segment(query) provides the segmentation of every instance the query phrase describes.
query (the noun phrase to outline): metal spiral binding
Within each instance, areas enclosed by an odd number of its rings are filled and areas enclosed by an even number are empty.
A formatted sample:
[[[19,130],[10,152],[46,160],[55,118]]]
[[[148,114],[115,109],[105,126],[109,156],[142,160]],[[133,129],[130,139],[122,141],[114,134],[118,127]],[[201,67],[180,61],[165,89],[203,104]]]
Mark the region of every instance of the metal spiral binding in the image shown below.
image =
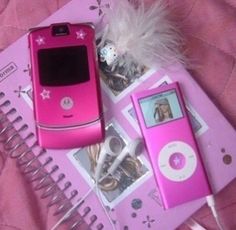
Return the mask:
[[[28,124],[22,124],[19,128],[15,129],[15,124],[21,124],[23,120],[22,116],[17,116],[17,111],[15,108],[10,108],[11,104],[9,100],[2,101],[6,95],[2,92],[0,92],[0,124],[3,124],[0,128],[0,142],[4,142],[4,147],[10,157],[16,160],[18,166],[27,179],[29,183],[32,183],[35,190],[41,190],[43,191],[40,197],[43,199],[48,198],[49,200],[47,207],[57,206],[56,210],[54,213],[55,216],[67,212],[71,207],[71,201],[78,196],[78,190],[71,190],[69,199],[64,195],[72,186],[71,182],[65,181],[66,176],[62,173],[58,174],[56,180],[52,180],[52,175],[56,173],[59,169],[59,166],[53,165],[51,169],[46,172],[45,168],[52,164],[53,160],[50,156],[46,158],[46,150],[39,147],[36,139],[34,133],[31,132],[24,137],[24,134],[28,128]],[[65,220],[65,222],[70,220],[72,223],[70,227],[70,230],[78,229],[85,221],[85,217],[91,213],[91,207],[86,206],[80,215],[76,210]],[[93,226],[97,220],[97,215],[91,215],[89,224],[86,222],[89,229]],[[104,227],[102,223],[98,223],[96,227],[97,230],[102,230]],[[8,122],[8,118],[12,117],[16,116],[11,122]],[[59,188],[59,185],[64,183],[64,188]],[[35,139],[33,143],[29,141],[34,139]],[[80,206],[84,205],[83,201]],[[40,160],[44,158],[44,161]],[[9,110],[5,112],[8,108]]]

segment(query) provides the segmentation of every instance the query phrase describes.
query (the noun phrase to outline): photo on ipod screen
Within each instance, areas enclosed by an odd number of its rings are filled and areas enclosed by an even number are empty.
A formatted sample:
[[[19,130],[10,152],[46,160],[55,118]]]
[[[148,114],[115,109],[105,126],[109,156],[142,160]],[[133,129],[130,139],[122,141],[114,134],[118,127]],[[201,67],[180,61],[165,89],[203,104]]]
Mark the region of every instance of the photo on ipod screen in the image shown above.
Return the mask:
[[[139,101],[141,109],[145,122],[145,123],[148,128],[181,118],[183,117],[183,115],[179,102],[177,95],[175,90],[169,90],[164,92],[155,94],[141,99]]]
[[[110,175],[103,180],[98,184],[100,190],[108,203],[112,203],[114,201],[118,198],[128,196],[127,192],[129,192],[140,184],[142,183],[140,180],[143,176],[149,172],[149,169],[141,159],[136,157],[130,157],[128,154],[127,156],[120,165],[112,176]],[[101,152],[101,144],[94,144],[96,145],[89,146],[79,150],[73,153],[70,157],[80,171],[83,176],[87,179],[89,178],[94,183],[93,179],[95,174],[96,166],[99,155]],[[106,128],[106,137],[113,136],[117,137],[117,144],[122,146],[112,146],[113,148],[117,148],[122,150],[126,145],[126,141],[117,128],[114,124],[110,123]],[[102,175],[105,175],[107,170],[112,163],[116,157],[111,155],[107,155],[102,170]],[[89,185],[92,186],[93,184]]]

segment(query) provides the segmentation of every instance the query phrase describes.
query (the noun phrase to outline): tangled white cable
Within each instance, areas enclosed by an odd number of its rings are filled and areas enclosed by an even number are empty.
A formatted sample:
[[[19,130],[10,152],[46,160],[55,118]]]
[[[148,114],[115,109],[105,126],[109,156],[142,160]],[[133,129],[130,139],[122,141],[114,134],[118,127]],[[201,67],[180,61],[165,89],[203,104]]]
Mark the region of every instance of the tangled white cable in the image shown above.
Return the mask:
[[[128,154],[132,157],[134,157],[142,152],[143,146],[141,139],[137,139],[130,141],[124,148],[121,141],[118,137],[114,136],[108,136],[102,146],[102,148],[98,159],[97,160],[97,165],[95,171],[95,182],[94,186],[90,188],[87,192],[78,202],[74,204],[72,208],[68,210],[65,214],[50,230],[54,230],[68,218],[70,217],[71,213],[79,207],[90,194],[91,192],[95,190],[102,207],[111,225],[113,230],[117,229],[113,222],[103,203],[101,196],[101,191],[99,190],[98,183],[104,179],[109,175],[113,175],[113,174]],[[102,169],[103,165],[106,160],[106,158],[108,155],[116,157],[114,161],[104,176],[100,176],[102,175]]]

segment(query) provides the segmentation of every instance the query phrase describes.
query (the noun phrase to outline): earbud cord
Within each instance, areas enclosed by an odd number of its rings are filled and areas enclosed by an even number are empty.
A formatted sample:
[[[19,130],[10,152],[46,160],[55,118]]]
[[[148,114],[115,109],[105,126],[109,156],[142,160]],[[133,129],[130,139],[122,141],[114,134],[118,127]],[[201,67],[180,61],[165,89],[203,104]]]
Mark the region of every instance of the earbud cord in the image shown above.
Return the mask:
[[[219,230],[224,230],[224,229],[221,222],[216,209],[215,204],[215,200],[213,195],[210,195],[206,197],[207,203],[209,207],[210,208],[214,218],[215,218],[217,225],[219,228]]]
[[[80,206],[83,201],[87,198],[94,189],[95,187],[95,191],[107,217],[111,225],[113,230],[116,230],[116,228],[108,212],[107,211],[106,207],[105,207],[101,197],[101,192],[98,187],[98,183],[105,179],[108,175],[113,174],[113,173],[121,162],[117,163],[119,164],[113,165],[111,166],[112,170],[108,169],[108,171],[105,175],[100,178],[99,178],[95,181],[95,185],[89,189],[87,193],[76,203],[75,204],[72,208],[68,210],[65,214],[51,229],[51,230],[55,230],[58,226],[68,218],[69,218],[72,212]]]
[[[207,203],[216,221],[217,227],[218,225],[219,230],[224,230],[223,226],[222,225],[218,216],[217,211],[215,207],[215,200],[213,195],[210,195],[206,197]],[[185,224],[192,230],[205,230],[207,229],[202,226],[196,221],[192,218],[190,218]]]
[[[69,218],[73,211],[79,207],[85,200],[90,194],[94,189],[95,186],[94,186],[90,188],[87,193],[72,206],[64,215],[50,230],[54,230],[58,228],[60,224],[61,224],[68,218]]]
[[[96,185],[95,189],[96,187],[96,192],[99,200],[104,211],[111,225],[113,230],[116,230],[116,226],[114,224],[112,219],[105,206],[104,205],[104,204],[101,197],[101,192],[98,186],[98,181],[96,181]]]
[[[189,218],[184,224],[188,226],[191,230],[208,230],[205,228],[192,218]]]
[[[68,218],[69,218],[73,211],[79,207],[86,199],[91,193],[94,189],[97,194],[99,201],[100,202],[103,209],[111,225],[113,230],[116,230],[116,228],[103,202],[101,198],[101,192],[98,187],[98,182],[99,182],[106,178],[108,176],[107,174],[105,175],[97,181],[95,183],[87,192],[84,196],[75,203],[64,215],[50,230],[56,230],[59,226],[61,224]]]

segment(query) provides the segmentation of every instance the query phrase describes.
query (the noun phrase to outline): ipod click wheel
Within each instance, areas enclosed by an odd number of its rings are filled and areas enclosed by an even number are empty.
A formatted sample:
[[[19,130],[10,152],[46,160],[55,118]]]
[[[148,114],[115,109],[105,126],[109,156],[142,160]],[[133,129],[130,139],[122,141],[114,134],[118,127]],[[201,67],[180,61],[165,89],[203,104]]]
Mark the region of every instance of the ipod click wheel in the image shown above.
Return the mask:
[[[186,180],[192,176],[196,169],[197,165],[197,161],[196,154],[192,147],[186,143],[177,141],[173,141],[165,145],[160,151],[157,164],[162,174],[168,179],[172,181],[179,182]]]

